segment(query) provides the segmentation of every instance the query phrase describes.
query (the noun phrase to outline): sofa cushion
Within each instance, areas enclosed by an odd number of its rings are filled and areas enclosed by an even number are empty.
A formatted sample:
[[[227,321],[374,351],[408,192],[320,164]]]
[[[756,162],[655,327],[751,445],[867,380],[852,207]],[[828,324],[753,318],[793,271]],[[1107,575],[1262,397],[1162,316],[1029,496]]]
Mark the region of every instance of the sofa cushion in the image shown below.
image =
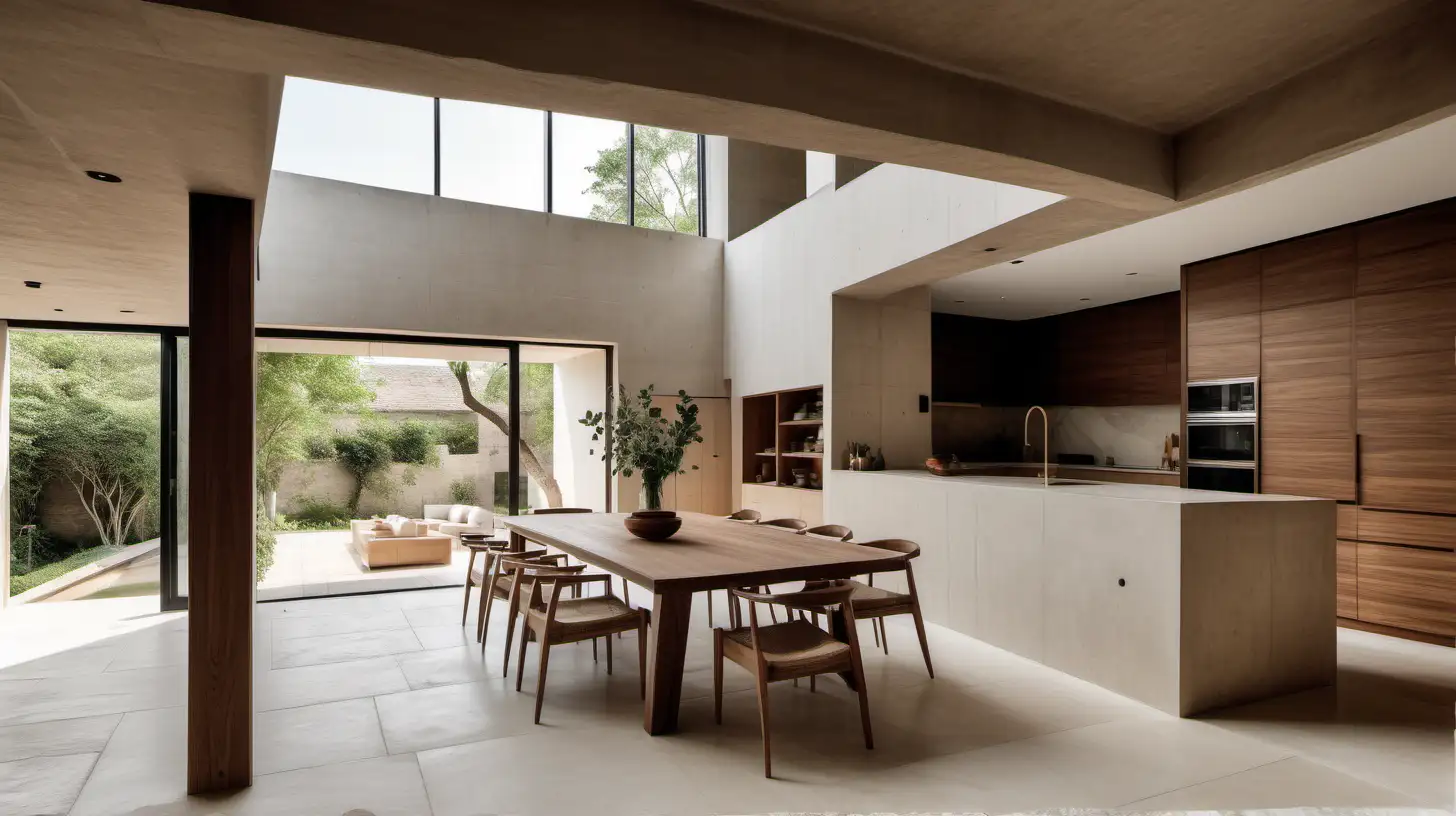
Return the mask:
[[[492,511],[479,507],[475,507],[470,509],[465,522],[472,527],[487,529],[493,527],[493,521],[494,515]]]
[[[469,513],[470,507],[458,504],[452,506],[447,517],[447,521],[454,523],[466,523]]]

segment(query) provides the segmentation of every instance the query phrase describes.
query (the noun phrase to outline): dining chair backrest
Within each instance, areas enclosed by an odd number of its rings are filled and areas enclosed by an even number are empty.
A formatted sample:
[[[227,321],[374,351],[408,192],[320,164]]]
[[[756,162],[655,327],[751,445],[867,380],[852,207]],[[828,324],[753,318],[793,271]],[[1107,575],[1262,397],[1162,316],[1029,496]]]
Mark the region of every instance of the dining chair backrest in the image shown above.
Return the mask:
[[[748,509],[742,509],[726,517],[727,520],[745,522],[757,522],[761,520],[762,516],[758,510]]]
[[[589,513],[595,512],[588,508],[574,508],[562,507],[560,508],[537,508],[532,511],[532,515],[572,514]]]
[[[794,518],[781,518],[758,522],[761,526],[774,527],[785,529],[795,532],[803,531],[810,526],[805,521]]]
[[[790,609],[808,611],[822,611],[828,608],[847,604],[855,588],[850,582],[841,580],[806,583],[806,588],[796,591],[779,593],[761,592],[746,588],[731,589],[732,595],[752,603],[763,603],[783,606]]]
[[[905,554],[908,559],[917,557],[920,553],[920,547],[912,541],[901,539],[881,539],[872,541],[860,542],[854,542],[862,546],[871,547],[888,550]]]
[[[849,542],[853,537],[853,532],[846,526],[835,524],[827,524],[801,530],[799,534],[804,535],[835,539],[840,541]]]

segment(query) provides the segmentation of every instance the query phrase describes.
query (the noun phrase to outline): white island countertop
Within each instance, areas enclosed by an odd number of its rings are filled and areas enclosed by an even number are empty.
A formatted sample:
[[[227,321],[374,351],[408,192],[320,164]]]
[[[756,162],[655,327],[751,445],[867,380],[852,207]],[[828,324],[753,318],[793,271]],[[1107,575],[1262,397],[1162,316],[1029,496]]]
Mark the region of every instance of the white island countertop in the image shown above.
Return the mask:
[[[849,526],[858,541],[897,537],[919,543],[922,555],[910,562],[926,619],[1180,716],[1331,683],[1335,672],[1335,502],[1325,499],[1193,490],[1169,486],[1054,479],[1049,487],[1038,478],[997,475],[940,476],[921,470],[854,472],[832,470],[825,473],[824,522]],[[875,586],[906,587],[899,574],[885,574]]]
[[[1247,494],[1188,489],[1170,486],[1102,482],[1052,477],[1050,486],[1044,485],[1042,478],[980,475],[970,472],[948,476],[940,476],[924,470],[905,469],[857,472],[838,471],[834,472],[850,478],[881,478],[916,479],[951,485],[976,485],[1036,491],[1049,491],[1071,495],[1180,504],[1208,503],[1285,502],[1327,501],[1322,499],[1276,494]]]

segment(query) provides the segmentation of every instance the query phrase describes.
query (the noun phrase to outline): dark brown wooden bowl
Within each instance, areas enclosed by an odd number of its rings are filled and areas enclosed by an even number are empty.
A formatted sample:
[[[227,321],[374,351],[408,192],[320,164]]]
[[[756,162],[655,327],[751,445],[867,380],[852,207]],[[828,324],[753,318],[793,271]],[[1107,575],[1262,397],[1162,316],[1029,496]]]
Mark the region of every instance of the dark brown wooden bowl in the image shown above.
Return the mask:
[[[683,520],[673,511],[635,511],[624,520],[625,528],[634,535],[649,541],[662,541],[671,537],[681,528]]]

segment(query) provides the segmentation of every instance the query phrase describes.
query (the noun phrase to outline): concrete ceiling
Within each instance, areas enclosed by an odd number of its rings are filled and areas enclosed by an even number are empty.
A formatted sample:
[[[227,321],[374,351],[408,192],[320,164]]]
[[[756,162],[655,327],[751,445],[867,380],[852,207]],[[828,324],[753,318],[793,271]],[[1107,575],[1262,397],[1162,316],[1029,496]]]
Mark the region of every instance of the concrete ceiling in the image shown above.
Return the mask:
[[[984,317],[1021,320],[1099,306],[1179,289],[1181,265],[1456,196],[1456,120],[1454,116],[1365,149],[1245,191],[1026,256],[1016,265],[1009,260],[933,284],[932,299],[934,311]]]
[[[0,250],[0,318],[170,324],[186,324],[187,192],[194,189],[263,199],[271,156],[269,116],[272,83],[266,77],[172,61],[153,41],[131,4],[94,4],[94,14],[73,15],[65,27],[35,24],[54,17],[51,3],[9,2],[0,5]],[[87,169],[119,175],[123,183],[102,183],[86,177]],[[41,289],[25,288],[26,280],[42,282]],[[96,47],[108,42],[125,48]]]
[[[1422,15],[1428,0],[1183,0],[1078,0],[1061,2],[921,0],[703,0],[714,5],[835,36],[1171,134],[1202,121],[1337,54],[1408,23]]]
[[[1068,199],[997,228],[992,238],[1007,254],[1037,251],[1245,189],[1397,135],[1456,111],[1456,5],[1440,0],[1223,0],[1219,3],[1113,0],[1055,3],[900,0],[889,20],[871,0],[804,0],[802,7],[824,19],[783,22],[798,3],[574,0],[369,0],[308,0],[4,0],[0,8],[0,317],[112,320],[175,323],[185,320],[185,192],[201,190],[264,198],[280,78],[294,75],[420,94],[552,109],[929,168],[1056,192]],[[992,259],[967,260],[959,247],[873,280],[866,297],[953,276]],[[1009,49],[984,71],[962,60],[1003,40]],[[88,181],[84,169],[103,169],[126,179],[120,186]],[[43,290],[15,290],[20,280],[43,280]]]

